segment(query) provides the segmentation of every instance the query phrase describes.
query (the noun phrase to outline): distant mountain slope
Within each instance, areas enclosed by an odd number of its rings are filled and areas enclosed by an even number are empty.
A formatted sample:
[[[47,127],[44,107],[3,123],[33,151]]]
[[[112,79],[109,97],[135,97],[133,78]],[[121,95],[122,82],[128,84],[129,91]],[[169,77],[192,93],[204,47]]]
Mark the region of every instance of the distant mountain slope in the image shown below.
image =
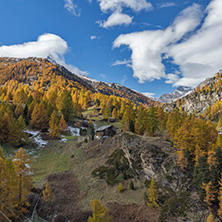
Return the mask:
[[[192,91],[192,88],[190,87],[185,86],[181,86],[179,87],[171,93],[164,94],[159,97],[158,101],[162,103],[169,103],[174,101],[184,96],[188,93]]]
[[[113,95],[126,98],[136,103],[137,104],[143,104],[149,106],[154,106],[159,105],[159,102],[131,89],[124,86],[120,84],[114,83],[108,83],[100,81],[95,80],[83,75],[77,75],[89,84],[93,86],[97,92],[99,92],[106,95]]]
[[[0,57],[0,85],[4,85],[7,81],[12,80],[16,80],[25,84],[32,85],[36,81],[41,81],[44,79],[43,87],[47,89],[47,85],[48,87],[52,81],[58,81],[59,76],[70,87],[74,87],[80,89],[84,87],[85,88],[93,92],[99,92],[106,95],[113,95],[121,97],[126,98],[137,104],[143,104],[149,107],[150,106],[158,105],[159,103],[139,93],[121,85],[116,83],[110,84],[91,79],[88,77],[74,74],[69,71],[64,67],[52,61],[52,59],[31,58],[23,59],[10,58]]]
[[[65,68],[57,64],[52,64],[48,59],[32,58],[24,59],[6,58],[2,57],[4,58],[0,58],[0,85],[4,84],[10,80],[17,80],[18,82],[29,83],[33,82],[40,79],[40,77],[44,76],[45,82],[50,85],[50,81],[55,81],[56,77],[60,76],[66,80],[74,87],[79,88],[83,87],[94,92],[95,91],[93,87],[84,81],[80,78],[78,76],[74,75]]]
[[[142,94],[128,88],[119,84],[114,83],[110,84],[104,83],[105,82],[100,82],[95,84],[95,88],[100,92],[103,94],[108,95],[113,95],[126,98],[136,103],[137,104],[141,104],[139,103],[149,106],[155,106],[159,104],[158,102],[151,99],[147,97]]]
[[[190,113],[204,113],[207,109],[208,107],[212,106],[219,100],[221,100],[222,96],[222,71],[219,71],[214,77],[206,79],[206,80],[201,83],[191,92],[187,95],[182,98],[178,99],[178,100],[168,104],[164,104],[163,108],[164,107],[165,111],[170,111],[175,108],[179,108]]]

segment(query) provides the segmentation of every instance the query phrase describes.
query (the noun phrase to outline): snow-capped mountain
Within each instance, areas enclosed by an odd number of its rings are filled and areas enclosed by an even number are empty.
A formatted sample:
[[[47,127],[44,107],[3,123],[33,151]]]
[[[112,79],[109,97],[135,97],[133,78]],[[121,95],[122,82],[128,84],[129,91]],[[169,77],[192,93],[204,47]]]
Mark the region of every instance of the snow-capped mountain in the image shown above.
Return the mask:
[[[169,103],[174,101],[190,93],[193,89],[190,87],[185,86],[181,86],[179,87],[171,93],[164,94],[159,97],[158,101],[162,103]]]

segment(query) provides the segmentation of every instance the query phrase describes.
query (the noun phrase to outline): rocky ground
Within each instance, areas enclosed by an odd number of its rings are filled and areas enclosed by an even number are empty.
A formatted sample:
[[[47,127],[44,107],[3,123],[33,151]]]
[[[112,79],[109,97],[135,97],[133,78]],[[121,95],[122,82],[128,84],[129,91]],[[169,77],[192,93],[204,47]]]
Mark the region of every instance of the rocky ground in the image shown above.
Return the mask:
[[[54,196],[50,205],[46,206],[47,213],[39,208],[39,214],[45,218],[47,215],[48,221],[86,221],[91,212],[90,203],[95,198],[100,200],[109,210],[116,222],[162,221],[184,221],[195,222],[206,221],[209,211],[199,198],[197,193],[188,177],[181,170],[177,165],[175,151],[171,143],[159,137],[150,138],[150,137],[141,136],[126,132],[116,136],[102,140],[96,140],[86,143],[69,142],[59,147],[61,154],[70,155],[66,160],[70,171],[57,173],[49,175],[47,179],[53,190]],[[112,186],[107,184],[105,180],[92,176],[92,171],[96,168],[105,165],[107,160],[116,149],[120,149],[124,151],[124,156],[128,161],[130,166],[133,170],[134,176],[125,180],[120,177],[116,178],[123,184],[125,190],[122,194],[118,192],[118,183]],[[157,186],[160,208],[154,211],[148,208],[144,200],[144,195],[147,191],[147,187],[152,177],[155,179]],[[129,184],[132,180],[135,185],[135,190],[129,189]],[[57,159],[62,159],[59,155]]]

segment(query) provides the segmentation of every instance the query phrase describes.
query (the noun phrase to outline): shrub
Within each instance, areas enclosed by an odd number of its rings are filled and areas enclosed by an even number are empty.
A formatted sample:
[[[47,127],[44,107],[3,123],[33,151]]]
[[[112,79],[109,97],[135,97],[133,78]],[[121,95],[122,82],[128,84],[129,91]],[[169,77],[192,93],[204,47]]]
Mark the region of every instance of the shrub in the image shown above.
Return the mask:
[[[134,184],[132,180],[130,183],[130,188],[131,190],[135,190]]]
[[[124,191],[124,188],[122,184],[120,183],[118,187],[118,192],[121,193]]]

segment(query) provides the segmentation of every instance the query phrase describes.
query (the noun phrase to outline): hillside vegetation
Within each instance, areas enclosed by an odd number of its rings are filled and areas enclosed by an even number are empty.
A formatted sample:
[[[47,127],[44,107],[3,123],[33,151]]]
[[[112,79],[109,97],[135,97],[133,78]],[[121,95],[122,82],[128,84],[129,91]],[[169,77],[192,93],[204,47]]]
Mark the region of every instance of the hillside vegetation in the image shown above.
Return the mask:
[[[128,221],[142,221],[146,222],[155,221],[207,221],[207,217],[222,218],[222,150],[222,135],[216,130],[222,128],[221,105],[220,100],[208,107],[208,111],[202,114],[198,111],[191,113],[183,111],[182,100],[177,101],[176,108],[167,113],[163,107],[134,102],[125,97],[123,92],[119,93],[122,97],[109,94],[116,94],[112,89],[120,87],[115,84],[109,88],[108,92],[97,92],[95,86],[72,74],[59,65],[54,65],[47,60],[35,59],[18,60],[3,58],[0,64],[0,76],[2,83],[0,90],[0,141],[3,148],[0,148],[0,221],[28,221],[27,218],[40,217],[48,221]],[[206,94],[207,98],[213,93],[221,91],[221,77],[219,73],[213,80],[213,84],[209,83],[201,88],[197,88],[195,93],[199,95]],[[96,135],[96,131],[100,126],[112,125],[117,133],[101,136]],[[100,84],[101,90],[105,90],[106,85]]]

